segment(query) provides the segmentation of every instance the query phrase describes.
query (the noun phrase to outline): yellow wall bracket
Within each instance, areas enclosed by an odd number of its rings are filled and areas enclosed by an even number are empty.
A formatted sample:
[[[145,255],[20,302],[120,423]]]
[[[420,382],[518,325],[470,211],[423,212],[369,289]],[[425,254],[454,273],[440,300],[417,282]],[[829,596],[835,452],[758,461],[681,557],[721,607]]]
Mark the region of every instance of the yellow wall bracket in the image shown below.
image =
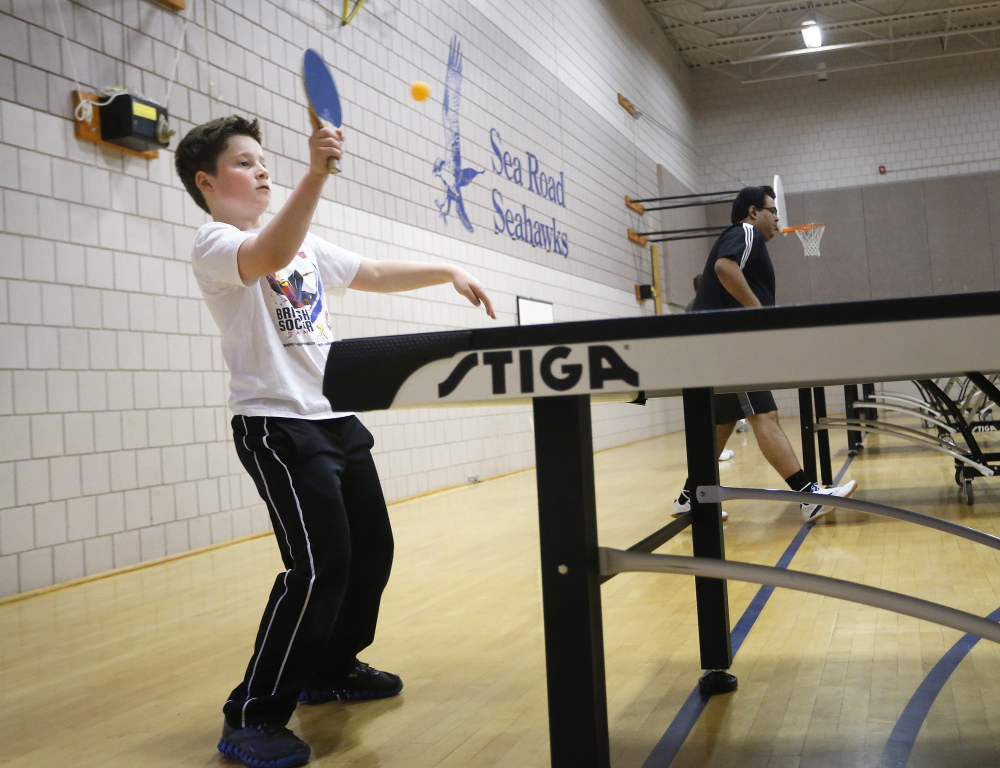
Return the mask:
[[[659,315],[663,314],[662,283],[660,260],[660,247],[656,244],[651,244],[650,249],[652,268],[655,314]]]
[[[617,95],[618,103],[628,112],[630,116],[635,117],[637,112],[636,108],[632,104],[623,94],[619,93]]]
[[[645,247],[646,243],[646,239],[644,236],[640,235],[631,229],[627,230],[629,240],[641,246]]]

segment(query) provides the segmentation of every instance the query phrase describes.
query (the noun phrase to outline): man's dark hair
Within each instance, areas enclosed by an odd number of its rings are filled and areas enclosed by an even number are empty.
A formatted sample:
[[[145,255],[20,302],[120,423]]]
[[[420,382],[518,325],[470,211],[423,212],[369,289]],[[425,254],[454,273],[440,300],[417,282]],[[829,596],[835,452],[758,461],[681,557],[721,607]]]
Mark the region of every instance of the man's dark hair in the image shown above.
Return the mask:
[[[736,224],[749,216],[749,208],[753,206],[759,210],[765,206],[765,196],[770,196],[773,200],[776,194],[771,186],[763,185],[764,186],[746,187],[740,190],[732,204],[731,223]]]
[[[195,183],[195,176],[200,170],[214,176],[217,172],[217,160],[225,149],[229,138],[238,135],[246,135],[261,143],[261,134],[257,120],[248,120],[240,116],[234,115],[224,118],[219,118],[191,129],[178,145],[175,154],[175,168],[186,189],[199,207],[210,213],[209,209],[203,195]]]

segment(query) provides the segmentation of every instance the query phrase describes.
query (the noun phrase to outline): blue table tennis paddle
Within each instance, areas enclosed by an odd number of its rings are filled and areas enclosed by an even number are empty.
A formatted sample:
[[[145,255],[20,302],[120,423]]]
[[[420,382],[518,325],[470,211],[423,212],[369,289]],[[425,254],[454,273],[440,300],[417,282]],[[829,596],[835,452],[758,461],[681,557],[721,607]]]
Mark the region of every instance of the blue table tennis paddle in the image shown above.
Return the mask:
[[[324,126],[339,128],[342,124],[342,116],[339,96],[332,74],[321,56],[314,49],[306,49],[303,58],[303,77],[306,93],[312,110]],[[341,171],[338,159],[330,156],[327,165],[329,173],[337,175]]]

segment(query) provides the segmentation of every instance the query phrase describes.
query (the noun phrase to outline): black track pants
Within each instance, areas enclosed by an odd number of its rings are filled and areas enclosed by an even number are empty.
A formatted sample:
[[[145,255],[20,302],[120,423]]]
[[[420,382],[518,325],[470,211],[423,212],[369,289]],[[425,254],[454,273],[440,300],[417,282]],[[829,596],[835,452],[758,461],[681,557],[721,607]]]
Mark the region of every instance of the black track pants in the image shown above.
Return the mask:
[[[294,709],[299,692],[305,688],[322,688],[373,641],[382,591],[388,581],[393,553],[393,539],[385,502],[371,453],[374,438],[355,416],[319,421],[289,418],[236,416],[232,422],[238,456],[253,479],[268,509],[286,572],[277,576],[259,627],[254,650],[244,678],[223,707],[227,722],[237,728],[263,723],[286,724]]]

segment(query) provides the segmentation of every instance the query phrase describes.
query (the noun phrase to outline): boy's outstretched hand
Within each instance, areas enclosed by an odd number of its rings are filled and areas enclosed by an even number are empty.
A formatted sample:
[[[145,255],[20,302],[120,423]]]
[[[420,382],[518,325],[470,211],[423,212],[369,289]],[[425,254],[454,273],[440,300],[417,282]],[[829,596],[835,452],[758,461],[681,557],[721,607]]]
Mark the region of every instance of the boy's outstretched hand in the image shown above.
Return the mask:
[[[328,175],[327,158],[331,157],[342,158],[345,136],[344,128],[337,128],[330,126],[324,126],[315,113],[310,109],[309,113],[313,129],[313,132],[309,139],[310,159],[310,171],[317,174]]]
[[[455,290],[465,297],[475,306],[483,305],[487,313],[492,319],[496,319],[495,311],[491,300],[482,284],[461,268],[457,268],[453,283]]]

